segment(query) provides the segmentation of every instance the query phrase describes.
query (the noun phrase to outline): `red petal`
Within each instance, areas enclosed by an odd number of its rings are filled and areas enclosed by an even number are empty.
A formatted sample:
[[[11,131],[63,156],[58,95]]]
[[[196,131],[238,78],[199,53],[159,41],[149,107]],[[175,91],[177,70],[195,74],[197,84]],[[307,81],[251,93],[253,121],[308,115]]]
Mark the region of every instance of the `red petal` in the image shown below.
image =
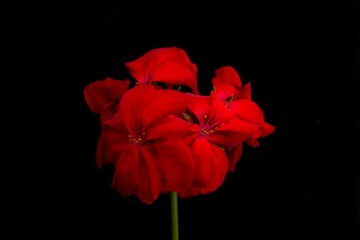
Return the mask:
[[[200,96],[192,94],[186,94],[187,98],[187,108],[191,113],[197,117],[199,123],[207,123],[211,125],[216,124],[214,125],[221,123],[235,117],[230,113],[229,113],[222,102],[216,94],[212,91],[211,96]]]
[[[189,197],[194,196],[200,194],[206,194],[215,191],[223,182],[226,174],[228,170],[228,160],[223,150],[217,146],[210,143],[204,138],[197,138],[190,146],[190,150],[193,156],[194,161],[195,165],[195,175],[191,186],[178,194],[182,197]]]
[[[126,127],[131,131],[145,131],[153,123],[158,120],[171,114],[181,112],[184,110],[185,102],[185,97],[183,93],[172,90],[157,90],[151,85],[138,85],[125,93],[119,105],[119,108],[116,117],[122,119]]]
[[[130,140],[128,136],[131,133],[127,129],[122,120],[117,118],[113,118],[104,122],[102,125],[102,131],[101,136],[103,143],[104,161],[109,162],[115,163],[117,160],[119,155],[127,149],[131,145]]]
[[[258,105],[252,101],[250,100],[240,99],[242,100],[237,100],[230,103],[229,108],[234,114],[237,118],[248,123],[259,127],[263,126],[265,122],[264,119],[264,115],[262,111]]]
[[[85,99],[91,111],[96,113],[100,113],[102,109],[106,104],[110,103],[114,103],[120,100],[123,94],[125,93],[129,86],[130,82],[129,80],[122,81],[109,78],[104,79],[106,80],[95,81],[97,82],[92,83],[85,87],[84,92]]]
[[[193,139],[189,139],[190,135],[194,136],[198,131],[198,127],[196,124],[192,124],[176,117],[171,115],[160,120],[156,121],[154,125],[147,130],[146,137],[147,141],[163,139],[168,139],[170,138],[179,140],[183,142],[190,143]]]
[[[132,194],[137,194],[139,190],[140,182],[141,184],[139,173],[139,169],[141,166],[139,156],[139,147],[134,144],[130,144],[128,148],[124,150],[117,160],[115,174],[114,174],[112,186],[116,188],[118,192],[119,192],[124,196],[128,196]]]
[[[272,134],[275,129],[275,127],[267,123],[266,122],[263,126],[258,129],[252,137],[251,139],[247,140],[248,145],[250,145],[252,147],[257,147],[261,144],[260,143],[257,139],[257,138],[262,137],[264,137],[270,134]]]
[[[213,92],[211,92],[211,105],[209,113],[210,117],[209,118],[209,123],[216,124],[216,125],[219,124],[223,123],[229,120],[234,118],[234,115],[227,110],[223,103],[217,95]]]
[[[262,132],[261,137],[264,137],[273,133],[276,128],[274,128],[276,127],[270,124],[266,123],[265,123],[262,129]]]
[[[241,143],[233,147],[228,150],[226,150],[226,154],[228,158],[229,162],[229,167],[228,171],[230,172],[234,172],[235,171],[236,163],[239,162],[240,158],[242,154],[243,144]]]
[[[107,120],[112,119],[115,115],[117,111],[116,107],[117,106],[112,103],[107,103],[102,109],[100,113],[100,122],[102,123],[106,121]]]
[[[239,101],[235,101],[230,104],[230,108],[231,110],[237,118],[250,124],[254,126],[255,131],[254,132],[253,138],[255,139],[259,137],[268,135],[272,133],[275,129],[275,127],[267,123],[265,123],[264,115],[262,111],[258,105],[252,101],[248,100],[237,100]]]
[[[252,136],[254,130],[253,126],[252,126],[245,122],[237,119],[232,119],[219,126],[213,134],[208,135],[208,140],[213,143],[219,146],[226,147],[230,147],[234,145],[238,144],[248,139]]]
[[[229,96],[233,95],[237,98],[241,89],[242,84],[239,76],[235,70],[230,66],[225,66],[217,69],[215,73],[217,75],[212,79],[212,83],[214,87],[216,94],[223,101],[225,101]]]
[[[174,90],[156,90],[156,97],[150,102],[145,102],[143,103],[148,104],[147,107],[142,114],[142,123],[145,128],[148,127],[160,119],[167,116],[171,114],[175,114],[180,115],[180,113],[184,112],[185,108],[185,94]]]
[[[209,114],[211,103],[211,98],[208,96],[202,96],[191,94],[186,94],[187,97],[186,102],[186,106],[187,110],[191,112],[193,115],[197,117],[198,123],[200,122],[204,122],[204,116]]]
[[[223,101],[224,101],[229,97],[232,95],[234,95],[238,94],[238,90],[230,84],[226,82],[222,82],[222,80],[218,78],[214,78],[212,81],[213,87],[216,95]]]
[[[141,83],[144,84],[148,84],[155,81],[177,85],[185,85],[192,89],[193,93],[198,94],[197,85],[197,66],[191,62],[184,50],[174,47],[170,48],[160,48],[151,50],[139,58],[125,64],[131,75]]]
[[[239,90],[239,95],[238,99],[246,99],[251,100],[251,89],[250,82],[246,83],[248,84],[245,84],[241,90],[240,92]]]
[[[142,85],[138,85],[126,92],[123,97],[119,105],[118,111],[115,117],[121,119],[124,123],[130,134],[134,130],[140,130],[140,126],[143,114],[145,110],[148,106],[153,100],[156,96],[157,92],[154,87],[150,85],[146,86]]]
[[[259,146],[260,144],[261,143],[257,140],[255,139],[257,138],[252,138],[246,141],[246,142],[249,146],[254,147],[254,148]]]
[[[141,157],[138,171],[139,177],[139,181],[138,196],[143,203],[150,204],[156,199],[160,193],[175,191],[175,192],[182,191],[190,184],[194,174],[194,169],[192,157],[187,146],[179,141],[166,141],[168,142],[154,143],[147,143],[144,147],[140,148]]]
[[[234,86],[236,89],[240,90],[242,86],[241,80],[240,77],[234,68],[230,66],[219,67],[215,72],[216,76],[215,77],[216,81],[219,81],[228,83]]]

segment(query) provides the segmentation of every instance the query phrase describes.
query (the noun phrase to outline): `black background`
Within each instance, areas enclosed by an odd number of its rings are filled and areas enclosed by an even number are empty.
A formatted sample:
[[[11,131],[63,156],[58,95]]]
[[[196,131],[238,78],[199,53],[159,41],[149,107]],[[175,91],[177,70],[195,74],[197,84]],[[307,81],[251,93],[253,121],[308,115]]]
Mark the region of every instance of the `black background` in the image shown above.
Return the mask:
[[[100,1],[95,4],[48,4],[44,17],[46,37],[40,41],[45,51],[43,67],[47,80],[37,82],[51,90],[42,93],[52,102],[54,111],[49,110],[48,117],[56,122],[44,143],[48,163],[40,165],[42,173],[36,188],[42,196],[40,200],[34,200],[28,207],[38,206],[43,211],[34,210],[42,220],[33,230],[57,236],[91,237],[98,234],[103,239],[171,239],[169,195],[162,195],[150,206],[142,204],[135,196],[124,198],[110,187],[113,173],[112,166],[100,170],[96,168],[94,159],[97,139],[100,131],[99,118],[87,108],[82,91],[87,84],[109,76],[119,80],[129,76],[123,63],[137,58],[153,48],[175,46],[184,49],[198,68],[199,90],[208,95],[215,69],[229,64],[238,71],[244,83],[251,81],[253,100],[262,107],[267,121],[277,127],[275,133],[261,140],[260,148],[246,148],[235,172],[227,176],[223,185],[212,194],[179,200],[180,239],[300,239],[334,237],[338,239],[355,239],[359,222],[359,103],[359,4],[354,1],[333,4],[257,2],[253,1],[233,3],[222,1],[195,6],[189,3],[123,3],[119,1]]]

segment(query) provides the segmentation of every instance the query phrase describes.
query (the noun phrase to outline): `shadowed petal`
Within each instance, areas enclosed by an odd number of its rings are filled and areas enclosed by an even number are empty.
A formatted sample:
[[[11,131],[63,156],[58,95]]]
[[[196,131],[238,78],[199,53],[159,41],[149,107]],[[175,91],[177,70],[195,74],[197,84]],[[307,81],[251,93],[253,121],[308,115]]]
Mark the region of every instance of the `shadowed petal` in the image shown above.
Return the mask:
[[[198,94],[197,85],[197,66],[191,62],[184,50],[174,47],[169,48],[159,48],[151,50],[139,58],[125,64],[132,76],[142,84],[147,85],[154,81],[177,85],[183,85],[187,86],[196,94]]]
[[[241,99],[246,99],[251,100],[251,89],[250,82],[248,82],[248,83],[244,85],[242,89],[239,91],[238,96],[239,94],[238,98]]]
[[[100,122],[102,123],[106,121],[107,120],[112,119],[115,115],[117,111],[116,107],[117,106],[112,103],[107,103],[102,109],[100,113]]]
[[[113,179],[112,186],[119,192],[124,196],[128,196],[132,194],[137,194],[139,191],[140,182],[139,169],[141,167],[140,163],[139,154],[139,147],[133,144],[128,146],[128,148],[123,151],[121,155],[118,156],[119,159],[117,160],[115,173]]]
[[[178,192],[183,190],[190,184],[194,174],[194,167],[192,157],[188,148],[184,143],[177,141],[165,141],[167,142],[153,143],[149,143],[145,145],[145,147],[140,148],[140,152],[141,158],[138,172],[140,181],[138,196],[141,200],[143,202],[150,205],[158,196],[161,193],[172,191]]]
[[[194,161],[195,165],[195,173],[194,178],[190,187],[183,191],[178,194],[182,197],[189,197],[200,194],[204,194],[209,193],[216,190],[223,182],[226,174],[228,170],[228,160],[224,152],[221,148],[210,143],[204,138],[197,138],[190,146],[190,150],[193,156]]]
[[[119,155],[124,151],[131,145],[130,140],[128,136],[131,133],[127,129],[122,120],[117,118],[113,118],[104,122],[102,125],[102,129],[101,138],[103,143],[104,161],[109,162],[116,163]]]
[[[250,138],[252,135],[254,131],[254,127],[247,123],[243,121],[237,119],[233,119],[231,120],[226,122],[217,128],[215,132],[212,134],[208,135],[208,140],[213,143],[219,146],[228,147],[238,144]]]
[[[230,172],[234,172],[235,171],[236,163],[239,162],[240,158],[242,154],[243,144],[241,143],[237,145],[233,147],[232,147],[228,150],[226,150],[226,154],[228,158],[229,162],[229,167],[228,171]]]
[[[120,100],[123,95],[127,90],[129,86],[130,82],[129,80],[122,81],[109,78],[104,79],[106,80],[100,80],[90,84],[84,88],[84,93],[85,99],[91,111],[95,113],[100,113],[102,109],[106,104],[110,103],[114,103]]]
[[[271,134],[275,131],[276,127],[268,123],[265,123],[262,129],[262,132],[261,137],[264,137]]]

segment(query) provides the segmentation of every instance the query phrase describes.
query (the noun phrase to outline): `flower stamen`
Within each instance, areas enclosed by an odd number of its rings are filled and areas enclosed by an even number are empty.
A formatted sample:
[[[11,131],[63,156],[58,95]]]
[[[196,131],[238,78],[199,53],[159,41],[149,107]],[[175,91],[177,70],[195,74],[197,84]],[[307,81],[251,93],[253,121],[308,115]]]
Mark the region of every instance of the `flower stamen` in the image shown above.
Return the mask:
[[[130,143],[134,143],[139,145],[143,145],[144,144],[143,137],[145,136],[145,132],[141,132],[143,133],[140,135],[136,133],[138,132],[136,132],[133,134],[128,135]]]

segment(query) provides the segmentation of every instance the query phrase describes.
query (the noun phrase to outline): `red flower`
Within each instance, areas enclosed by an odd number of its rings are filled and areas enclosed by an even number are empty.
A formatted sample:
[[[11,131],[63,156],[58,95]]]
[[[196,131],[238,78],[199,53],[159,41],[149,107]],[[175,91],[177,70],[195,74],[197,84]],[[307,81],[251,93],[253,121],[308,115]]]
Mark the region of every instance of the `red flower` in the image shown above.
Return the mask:
[[[258,138],[271,134],[275,129],[275,127],[265,122],[264,115],[259,106],[251,100],[251,94],[250,83],[247,83],[242,89],[242,83],[240,78],[236,71],[231,66],[225,66],[216,70],[216,75],[213,79],[212,82],[214,86],[214,90],[229,111],[233,112],[236,118],[248,123],[254,128],[254,132],[250,139],[246,141],[250,146],[255,147],[259,146]],[[242,152],[242,144],[225,149],[229,160],[229,172],[234,172],[236,163],[240,160]]]
[[[99,80],[85,87],[84,92],[85,99],[91,111],[95,113],[100,113],[100,121],[103,122],[108,119],[110,119],[115,115],[117,106],[120,100],[124,94],[127,90],[130,84],[129,80],[122,81],[113,79],[108,77],[104,80]],[[96,163],[99,168],[101,168],[105,162],[105,155],[103,142],[101,133],[98,141],[96,153]]]
[[[193,178],[194,172],[193,160],[190,152],[186,144],[180,140],[189,130],[190,124],[176,117],[172,114],[183,110],[184,106],[184,94],[171,90],[157,90],[152,86],[139,85],[125,93],[119,105],[118,111],[113,118],[103,122],[103,139],[107,154],[108,161],[113,162],[116,166],[115,174],[113,180],[113,185],[122,195],[127,196],[135,193],[143,203],[151,204],[157,198],[160,193],[172,191],[178,192],[184,190],[190,183]]]
[[[126,63],[126,66],[133,77],[141,84],[147,85],[156,82],[172,85],[183,85],[189,87],[194,94],[199,94],[197,87],[197,66],[191,62],[184,50],[174,47],[170,48],[160,48],[151,50],[136,60]]]
[[[243,86],[240,77],[234,68],[230,66],[219,67],[215,72],[215,76],[212,80],[213,87],[216,93],[222,101],[227,102],[231,96],[231,100],[244,99],[251,99],[251,92],[250,83],[248,83]]]
[[[123,95],[127,90],[130,84],[129,80],[122,81],[113,79],[108,77],[104,80],[99,80],[93,83],[92,83],[85,87],[84,92],[85,99],[91,111],[95,113],[100,113],[107,104],[112,104],[116,105],[120,100]]]
[[[199,194],[205,194],[216,190],[223,182],[228,169],[228,160],[223,147],[231,147],[244,141],[252,135],[252,127],[248,124],[235,118],[233,114],[226,110],[220,99],[216,95],[212,93],[210,97],[188,94],[187,113],[183,116],[192,123],[192,127],[187,139],[189,143],[189,147],[194,159],[195,167],[195,174],[191,186],[179,194],[181,197],[190,197]]]

